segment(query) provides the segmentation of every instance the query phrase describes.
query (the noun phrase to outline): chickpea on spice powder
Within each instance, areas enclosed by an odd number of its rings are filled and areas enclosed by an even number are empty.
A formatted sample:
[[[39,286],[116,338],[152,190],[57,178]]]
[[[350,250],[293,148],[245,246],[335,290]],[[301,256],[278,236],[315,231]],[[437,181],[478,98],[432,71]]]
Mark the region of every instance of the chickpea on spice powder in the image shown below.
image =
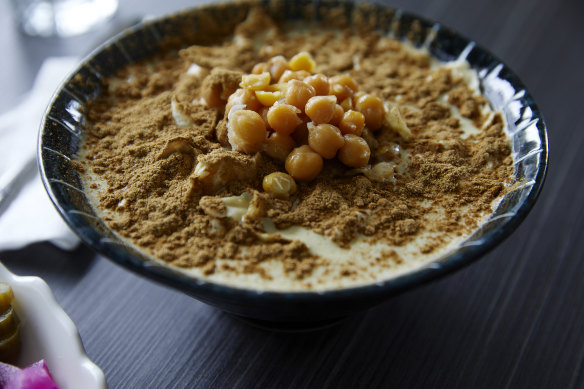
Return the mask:
[[[107,89],[87,108],[88,132],[79,157],[86,190],[110,227],[156,260],[213,281],[246,288],[277,290],[320,290],[354,286],[393,277],[427,263],[451,250],[480,226],[512,182],[513,170],[511,150],[500,113],[493,112],[476,86],[476,75],[464,61],[441,63],[422,51],[373,31],[361,32],[276,26],[262,11],[254,8],[230,38],[209,46],[193,46],[128,66],[108,81]]]
[[[272,57],[268,62],[258,63],[253,68],[256,74],[243,75],[239,88],[228,98],[225,114],[228,118],[227,135],[231,149],[252,154],[262,149],[273,158],[285,161],[285,168],[290,176],[280,175],[279,181],[288,180],[311,181],[323,170],[323,159],[337,158],[347,167],[362,168],[368,166],[371,150],[366,141],[360,137],[366,123],[370,130],[376,131],[386,122],[390,129],[393,123],[387,119],[384,104],[378,97],[358,91],[358,85],[350,75],[345,74],[328,79],[324,74],[312,74],[317,65],[309,52],[300,52],[287,61],[283,56]],[[264,180],[263,190],[274,195],[283,196],[281,187],[271,185],[272,180]],[[308,145],[295,146],[293,133],[308,131]],[[373,171],[378,170],[388,174],[375,177],[382,180],[392,178],[392,169],[380,169],[374,165]],[[219,99],[209,91],[204,96],[206,104],[210,106]],[[404,125],[406,140],[411,136],[409,129]],[[265,121],[260,113],[267,110]],[[273,132],[267,137],[267,128]],[[274,70],[275,63],[281,65]],[[281,73],[279,79],[272,81]],[[341,112],[336,118],[335,112]],[[295,183],[287,186],[296,187]],[[341,98],[341,104],[336,103]]]

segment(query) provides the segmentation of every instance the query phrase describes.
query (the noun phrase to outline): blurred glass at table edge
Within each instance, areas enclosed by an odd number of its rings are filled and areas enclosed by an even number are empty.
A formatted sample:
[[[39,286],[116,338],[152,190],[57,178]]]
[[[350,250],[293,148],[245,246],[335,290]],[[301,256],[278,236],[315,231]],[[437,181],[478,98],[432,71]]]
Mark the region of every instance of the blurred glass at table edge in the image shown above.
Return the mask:
[[[118,8],[118,0],[12,0],[12,7],[20,29],[26,34],[32,36],[48,37],[52,36],[66,38],[86,33],[108,21],[116,12]]]

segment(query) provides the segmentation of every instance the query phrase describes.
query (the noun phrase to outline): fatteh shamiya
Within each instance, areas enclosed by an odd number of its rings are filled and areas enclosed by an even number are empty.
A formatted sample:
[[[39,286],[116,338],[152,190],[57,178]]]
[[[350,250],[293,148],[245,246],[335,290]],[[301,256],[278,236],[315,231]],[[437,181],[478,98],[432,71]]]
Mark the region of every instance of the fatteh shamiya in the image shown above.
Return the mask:
[[[102,94],[86,109],[87,133],[79,157],[85,188],[111,229],[158,262],[215,282],[252,289],[301,291],[345,288],[384,280],[419,268],[454,249],[486,221],[501,197],[508,191],[514,174],[510,142],[500,113],[494,112],[480,92],[477,75],[464,60],[443,63],[431,57],[427,51],[373,31],[276,26],[262,11],[252,10],[229,38],[207,46],[196,45],[130,65],[108,80]]]

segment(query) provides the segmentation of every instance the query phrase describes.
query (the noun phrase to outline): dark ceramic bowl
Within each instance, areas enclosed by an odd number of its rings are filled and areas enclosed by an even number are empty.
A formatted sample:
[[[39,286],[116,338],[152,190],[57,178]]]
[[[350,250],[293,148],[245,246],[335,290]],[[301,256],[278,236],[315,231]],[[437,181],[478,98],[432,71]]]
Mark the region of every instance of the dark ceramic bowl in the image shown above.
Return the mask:
[[[144,22],[116,37],[90,55],[62,86],[53,98],[42,124],[39,145],[40,166],[45,187],[60,214],[85,243],[120,265],[146,277],[182,291],[202,301],[233,314],[260,322],[279,323],[280,328],[301,328],[306,324],[324,323],[373,306],[396,294],[447,274],[478,259],[514,231],[533,206],[544,182],[548,155],[546,127],[539,109],[517,76],[498,59],[474,43],[437,23],[389,7],[340,1],[305,1],[260,1],[276,21],[309,20],[331,25],[339,20],[339,12],[334,20],[327,20],[330,8],[337,7],[349,22],[356,16],[367,17],[375,23],[378,29],[401,39],[408,39],[417,46],[426,45],[432,54],[440,60],[452,60],[463,56],[478,72],[482,89],[493,108],[502,111],[507,121],[512,139],[517,181],[522,183],[504,198],[488,222],[455,251],[411,273],[381,282],[359,287],[322,292],[266,292],[234,288],[187,276],[172,269],[155,264],[133,247],[120,240],[96,214],[85,194],[79,174],[73,163],[84,133],[84,104],[100,95],[103,80],[125,66],[160,51],[163,42],[178,42],[183,47],[204,40],[211,28],[214,34],[228,34],[234,25],[242,20],[252,3],[231,3],[190,10],[152,21]]]

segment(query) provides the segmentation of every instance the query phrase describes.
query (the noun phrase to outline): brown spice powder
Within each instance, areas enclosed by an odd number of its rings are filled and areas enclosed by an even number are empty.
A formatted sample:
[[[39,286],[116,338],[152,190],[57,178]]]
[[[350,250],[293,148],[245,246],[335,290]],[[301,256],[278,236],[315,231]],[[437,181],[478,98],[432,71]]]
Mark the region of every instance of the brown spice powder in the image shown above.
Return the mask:
[[[486,102],[446,68],[432,69],[427,55],[408,50],[399,42],[372,32],[311,32],[289,35],[259,13],[253,13],[253,17],[237,28],[240,39],[221,42],[214,46],[194,46],[139,63],[122,70],[87,111],[88,131],[84,146],[81,172],[87,170],[108,184],[100,193],[99,206],[116,214],[107,218],[111,228],[162,260],[180,267],[200,267],[205,275],[215,272],[255,273],[267,279],[272,278],[260,264],[267,259],[279,258],[286,272],[293,278],[303,279],[317,267],[330,265],[329,261],[312,254],[303,242],[286,240],[277,234],[266,238],[260,217],[269,217],[278,228],[301,226],[328,237],[342,247],[348,247],[359,233],[397,247],[415,239],[420,231],[440,232],[420,252],[429,253],[447,242],[450,235],[467,235],[477,228],[482,217],[490,212],[493,200],[504,193],[513,173],[511,153],[500,116],[482,117],[480,109]],[[204,83],[220,89],[224,101],[239,75],[250,71],[254,64],[277,55],[291,56],[301,51],[311,52],[318,65],[317,71],[330,76],[347,72],[357,81],[363,91],[400,104],[403,118],[413,133],[412,139],[406,142],[386,127],[379,130],[372,141],[372,161],[390,161],[407,164],[407,170],[397,174],[395,182],[377,182],[351,171],[334,161],[326,161],[324,171],[311,183],[299,183],[298,192],[288,200],[273,198],[261,191],[261,180],[268,173],[284,170],[282,164],[262,153],[247,155],[225,148],[225,123],[221,106],[212,109],[199,102]],[[223,197],[243,194],[251,193],[250,216],[240,223],[227,217]],[[465,138],[458,118],[452,116],[450,107],[437,101],[447,92],[449,103],[457,107],[460,114],[485,130]],[[404,262],[394,250],[386,250],[374,261],[390,267]],[[190,118],[190,124],[182,127],[176,124],[171,107],[173,103]],[[205,162],[212,173],[208,179],[195,178],[192,173],[197,162]],[[254,47],[255,34],[266,32],[257,26],[272,28],[260,48]],[[425,215],[434,209],[446,209],[440,222],[426,220]],[[236,264],[216,266],[216,258],[236,258]],[[339,277],[353,276],[354,269],[347,267],[339,271]],[[186,71],[195,62],[200,68],[200,74],[194,76]],[[409,159],[403,162],[395,147],[409,152]]]

